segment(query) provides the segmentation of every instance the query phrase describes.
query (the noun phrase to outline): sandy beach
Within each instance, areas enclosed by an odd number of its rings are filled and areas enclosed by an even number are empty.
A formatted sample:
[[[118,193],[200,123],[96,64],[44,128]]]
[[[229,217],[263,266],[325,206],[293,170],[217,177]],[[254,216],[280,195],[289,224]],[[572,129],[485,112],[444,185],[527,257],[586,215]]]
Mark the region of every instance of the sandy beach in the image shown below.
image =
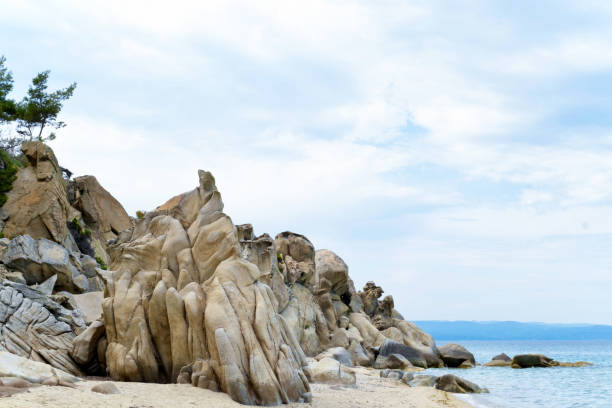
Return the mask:
[[[89,390],[101,381],[81,381],[76,388],[40,386],[29,390],[31,391],[0,399],[0,407],[15,408],[165,408],[213,407],[218,408],[238,408],[243,406],[233,401],[225,394],[197,388],[190,385],[174,384],[155,384],[115,382],[121,393],[117,395],[103,395]],[[380,378],[376,370],[356,367],[357,382],[356,386],[339,386],[319,384],[312,384],[313,400],[311,404],[291,404],[287,407],[340,408],[470,408],[469,404],[448,393],[426,387],[418,387],[412,388],[396,380]]]

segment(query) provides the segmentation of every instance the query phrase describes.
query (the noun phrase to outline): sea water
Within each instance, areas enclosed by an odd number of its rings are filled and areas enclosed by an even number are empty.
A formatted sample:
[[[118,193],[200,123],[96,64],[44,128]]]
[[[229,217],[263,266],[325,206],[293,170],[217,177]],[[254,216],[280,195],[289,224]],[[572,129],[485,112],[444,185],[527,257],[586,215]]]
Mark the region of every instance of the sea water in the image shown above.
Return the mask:
[[[595,365],[586,367],[562,367],[513,369],[509,367],[486,367],[480,366],[470,369],[428,369],[423,374],[440,375],[450,373],[466,379],[488,389],[490,394],[469,395],[466,399],[473,405],[479,407],[504,408],[612,408],[612,340],[598,341],[580,341],[440,341],[438,345],[453,343],[461,344],[474,354],[477,362],[486,363],[494,356],[503,352],[511,357],[518,354],[543,354],[561,362],[589,361]]]

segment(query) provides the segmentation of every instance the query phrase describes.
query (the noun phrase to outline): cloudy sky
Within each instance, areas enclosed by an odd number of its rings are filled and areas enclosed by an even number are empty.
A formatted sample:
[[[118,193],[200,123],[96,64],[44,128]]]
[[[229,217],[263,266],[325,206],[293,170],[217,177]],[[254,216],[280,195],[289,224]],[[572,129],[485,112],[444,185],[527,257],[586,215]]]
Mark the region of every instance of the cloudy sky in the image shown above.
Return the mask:
[[[131,213],[154,208],[172,195],[195,187],[198,167],[214,172],[227,212],[236,224],[252,222],[257,233],[291,230],[308,236],[317,248],[330,248],[344,258],[358,287],[372,279],[395,298],[396,307],[409,319],[513,320],[612,323],[612,97],[612,5],[607,1],[359,1],[170,2],[106,1],[2,2],[0,17],[0,49],[16,79],[15,99],[22,96],[35,73],[50,68],[53,88],[79,82],[74,98],[66,104],[63,119],[69,124],[52,144],[62,164],[77,174],[93,174]]]

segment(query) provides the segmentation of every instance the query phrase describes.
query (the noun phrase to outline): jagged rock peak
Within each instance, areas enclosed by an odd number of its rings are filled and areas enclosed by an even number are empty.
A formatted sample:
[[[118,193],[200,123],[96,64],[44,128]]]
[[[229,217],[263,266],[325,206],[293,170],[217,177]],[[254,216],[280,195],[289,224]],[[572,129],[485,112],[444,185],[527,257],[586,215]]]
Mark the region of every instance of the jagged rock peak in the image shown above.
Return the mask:
[[[241,257],[240,243],[237,231],[230,218],[222,212],[223,205],[211,172],[198,171],[199,187],[174,197],[138,222],[130,234],[123,234],[110,250],[112,275],[103,304],[103,314],[108,346],[105,355],[109,373],[116,380],[159,382],[187,381],[197,386],[227,392],[234,400],[247,404],[272,405],[309,399],[309,371],[304,353],[282,316],[277,313],[278,300],[266,282],[269,271],[263,271],[255,264]]]

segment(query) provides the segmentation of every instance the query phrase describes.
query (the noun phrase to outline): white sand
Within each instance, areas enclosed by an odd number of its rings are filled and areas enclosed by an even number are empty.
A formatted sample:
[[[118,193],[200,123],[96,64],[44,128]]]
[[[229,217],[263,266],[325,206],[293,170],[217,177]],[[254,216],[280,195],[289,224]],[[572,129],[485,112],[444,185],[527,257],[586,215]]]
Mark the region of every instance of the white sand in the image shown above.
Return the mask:
[[[95,393],[89,390],[100,381],[83,381],[78,384],[76,389],[61,387],[51,387],[45,386],[33,388],[28,392],[19,394],[6,398],[0,398],[0,407],[15,408],[179,408],[201,407],[222,408],[239,408],[244,406],[233,401],[225,393],[216,393],[189,385],[130,383],[114,382],[122,393],[117,395],[106,395]],[[422,387],[411,388],[396,380],[379,378],[376,370],[357,368],[356,372],[357,376],[357,385],[353,387],[312,384],[313,398],[312,404],[291,404],[286,407],[299,408],[433,408],[469,408],[468,404],[450,394],[430,388]]]

